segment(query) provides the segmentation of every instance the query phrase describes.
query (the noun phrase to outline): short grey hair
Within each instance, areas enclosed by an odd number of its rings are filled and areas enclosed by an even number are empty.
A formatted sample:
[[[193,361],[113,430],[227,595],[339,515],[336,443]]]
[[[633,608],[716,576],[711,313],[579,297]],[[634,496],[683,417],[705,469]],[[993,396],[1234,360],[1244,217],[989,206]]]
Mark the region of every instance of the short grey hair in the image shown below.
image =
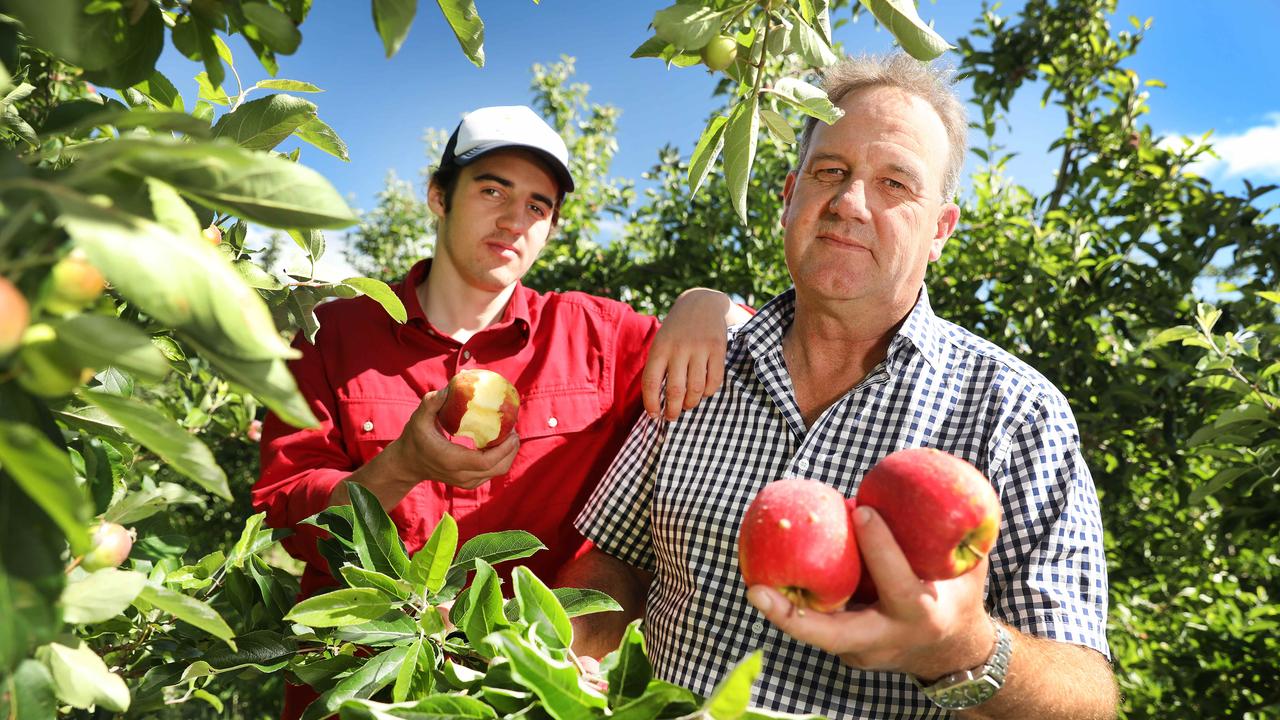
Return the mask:
[[[888,54],[851,57],[822,70],[822,86],[831,102],[837,105],[850,93],[869,87],[887,87],[896,88],[916,96],[929,103],[941,119],[947,134],[949,152],[942,187],[943,201],[950,201],[955,198],[967,149],[967,114],[963,104],[953,88],[955,72],[950,68],[919,61],[900,51]],[[798,165],[803,163],[818,119],[807,116],[799,141]]]

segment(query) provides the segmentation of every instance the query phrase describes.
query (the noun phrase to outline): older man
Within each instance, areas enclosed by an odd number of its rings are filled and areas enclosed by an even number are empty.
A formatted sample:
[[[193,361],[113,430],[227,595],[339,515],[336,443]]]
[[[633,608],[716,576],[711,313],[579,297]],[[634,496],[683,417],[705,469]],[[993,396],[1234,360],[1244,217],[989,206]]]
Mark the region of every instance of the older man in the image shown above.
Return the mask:
[[[927,266],[938,258],[960,215],[954,198],[966,145],[965,113],[944,75],[903,55],[847,61],[825,72],[827,94],[846,114],[831,127],[809,121],[802,137],[797,168],[785,180],[783,218],[787,264],[795,284],[730,335],[724,391],[670,426],[641,420],[577,521],[596,548],[565,570],[563,584],[597,586],[619,597],[629,613],[579,619],[578,651],[596,657],[614,647],[627,620],[643,613],[649,651],[659,676],[707,694],[731,665],[757,647],[765,650],[765,667],[754,702],[775,709],[845,718],[895,717],[1074,718],[1113,717],[1117,702],[1105,635],[1107,588],[1097,493],[1080,453],[1078,431],[1064,397],[1039,373],[995,346],[932,314],[923,283]],[[871,509],[859,509],[854,525],[880,601],[833,614],[797,613],[782,595],[768,587],[744,587],[737,567],[736,538],[746,505],[765,484],[788,475],[816,478],[852,497],[867,470],[891,451],[910,446],[933,446],[965,458],[987,474],[1003,502],[1004,528],[988,564],[955,580],[927,583],[916,578],[882,520]]]

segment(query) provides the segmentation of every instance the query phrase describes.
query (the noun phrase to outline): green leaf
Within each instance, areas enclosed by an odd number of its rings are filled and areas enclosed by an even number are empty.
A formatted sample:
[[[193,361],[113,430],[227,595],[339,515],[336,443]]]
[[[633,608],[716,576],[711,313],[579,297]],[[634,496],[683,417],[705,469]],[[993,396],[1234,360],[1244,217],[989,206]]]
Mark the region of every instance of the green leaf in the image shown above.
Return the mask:
[[[396,54],[406,38],[416,14],[417,0],[373,0],[372,9],[375,26],[384,46],[386,57],[390,58]]]
[[[402,664],[393,687],[392,698],[394,702],[402,702],[406,700],[418,700],[430,695],[434,688],[434,679],[435,655],[432,643],[420,637],[411,646],[405,660]]]
[[[93,390],[79,392],[78,397],[98,407],[111,418],[122,425],[131,436],[175,470],[189,478],[205,489],[227,500],[232,499],[226,475],[206,445],[155,407],[139,401]]]
[[[726,13],[716,11],[699,3],[680,3],[656,12],[653,18],[652,23],[656,36],[672,44],[681,51],[699,51],[723,29]]]
[[[457,549],[458,533],[456,521],[446,512],[431,533],[430,537],[421,550],[413,555],[406,578],[414,588],[425,596],[439,592],[444,585],[447,573],[451,566]]]
[[[716,720],[738,720],[746,711],[751,698],[751,689],[762,668],[762,652],[757,650],[735,665],[719,683],[703,707],[705,713]]]
[[[595,691],[584,687],[580,684],[577,670],[571,662],[554,660],[512,631],[503,631],[490,636],[486,642],[494,647],[498,653],[510,660],[513,676],[523,685],[531,690],[542,702],[542,707],[554,720],[590,720],[598,716],[595,710],[607,707],[607,699]]]
[[[195,76],[198,88],[198,97],[211,103],[219,105],[230,105],[231,99],[221,87],[220,82],[218,86],[214,86],[207,73],[203,72]]]
[[[352,277],[343,280],[342,284],[352,288],[370,297],[380,304],[394,320],[402,324],[407,321],[407,312],[401,300],[385,282],[376,279],[364,277]]]
[[[953,47],[921,19],[917,12],[914,0],[860,0],[861,4],[873,13],[878,22],[893,34],[902,48],[913,57],[922,61],[932,60]]]
[[[771,134],[781,142],[788,144],[794,144],[796,140],[796,136],[794,131],[783,116],[771,109],[767,108],[759,108],[761,118]]]
[[[199,355],[208,361],[233,383],[247,390],[264,403],[285,422],[297,427],[315,427],[318,423],[310,408],[299,392],[293,376],[283,360],[277,359],[266,361],[247,361],[222,355],[207,347],[195,343]]]
[[[691,194],[696,194],[708,175],[716,159],[720,154],[724,144],[724,128],[729,118],[718,114],[709,122],[691,156],[688,174],[688,182]]]
[[[566,648],[571,646],[573,638],[573,631],[570,618],[552,591],[525,566],[518,566],[513,570],[512,575],[515,595],[522,619],[534,627],[536,633],[550,648]]]
[[[742,224],[747,224],[747,192],[756,149],[759,121],[757,110],[758,99],[753,95],[750,100],[739,102],[735,107],[727,123],[725,133],[724,162],[726,179],[733,206]]]
[[[1280,304],[1280,292],[1266,291],[1260,291],[1253,293],[1258,297],[1273,303]]]
[[[79,361],[90,367],[99,368],[114,367],[134,374],[146,382],[159,382],[165,377],[170,369],[168,361],[152,341],[150,336],[134,325],[114,317],[91,314],[79,314],[68,319],[53,322],[60,342],[74,351]]]
[[[493,708],[477,698],[450,693],[432,695],[416,701],[393,703],[381,703],[369,700],[349,700],[340,707],[341,720],[387,720],[391,718],[405,718],[409,720],[492,720],[498,716]]]
[[[484,25],[472,0],[437,0],[439,6],[455,35],[467,58],[477,67],[484,67],[485,57],[483,48],[484,34]]]
[[[69,623],[78,624],[103,622],[124,612],[133,602],[147,583],[147,577],[141,573],[110,568],[97,571],[78,581],[69,583],[64,590],[60,602],[63,608],[64,620]]]
[[[554,588],[552,591],[563,608],[570,618],[600,612],[621,611],[622,607],[611,597],[605,593],[597,590],[577,588]]]
[[[310,259],[313,263],[319,260],[324,254],[326,245],[323,233],[318,230],[301,231],[297,230],[289,230],[288,233],[298,246],[305,251]]]
[[[256,289],[269,290],[281,290],[286,286],[275,276],[265,271],[251,260],[246,258],[242,258],[234,261],[233,266],[247,285]]]
[[[311,627],[333,627],[356,624],[373,620],[382,616],[393,608],[393,604],[389,598],[379,591],[371,588],[346,588],[315,596],[302,601],[293,607],[283,618]]]
[[[295,131],[297,137],[323,151],[344,161],[349,161],[348,147],[345,143],[332,128],[317,117],[315,117],[300,125]]]
[[[35,660],[28,659],[22,661],[14,672],[0,678],[0,717],[10,720],[52,720],[57,717],[57,703],[53,679],[46,666]]]
[[[302,36],[294,22],[282,11],[268,4],[260,2],[243,2],[240,7],[245,16],[256,28],[259,39],[275,52],[285,55],[293,54],[301,43]]]
[[[630,56],[632,58],[661,57],[663,52],[671,45],[668,41],[658,36],[652,36],[634,50]]]
[[[283,668],[298,652],[298,642],[294,639],[269,630],[259,630],[235,637],[236,646],[235,650],[221,646],[213,646],[200,658],[220,673],[250,667],[265,673],[275,672]]]
[[[657,679],[652,679],[639,697],[615,708],[610,720],[655,720],[659,717],[692,716],[700,705],[702,699],[688,689]],[[676,705],[675,712],[669,709],[672,705]]]
[[[826,720],[825,716],[810,714],[804,714],[788,713],[760,708],[748,708],[743,716],[743,720]]]
[[[346,582],[352,587],[360,587],[377,589],[398,600],[407,600],[412,592],[410,586],[402,580],[397,580],[381,573],[352,565],[343,565],[339,571]]]
[[[256,540],[265,520],[266,512],[260,512],[247,519],[239,538],[225,559],[225,563],[228,568],[240,568],[253,553]]]
[[[67,190],[58,188],[52,195],[63,212],[57,221],[119,292],[157,320],[219,350],[247,361],[292,357],[296,354],[276,331],[269,311],[258,293],[244,283],[224,255],[198,237],[178,237],[159,224],[107,207],[98,206]]]
[[[73,707],[86,710],[93,706],[113,712],[125,712],[131,703],[129,689],[120,677],[110,672],[100,657],[81,640],[74,648],[55,642],[40,649],[38,656],[47,666],[53,679],[57,697],[63,702]]]
[[[481,640],[495,630],[510,625],[504,616],[500,579],[490,565],[482,560],[476,560],[476,573],[472,583],[465,593],[465,600],[459,599],[464,608],[461,616],[453,619],[457,627],[465,633],[473,646],[479,644]]]
[[[152,215],[156,222],[177,236],[191,238],[201,232],[203,224],[189,205],[173,187],[161,181],[151,178],[146,178],[145,183],[151,203]]]
[[[408,646],[401,646],[375,656],[316,700],[304,711],[301,720],[320,720],[336,712],[343,703],[350,700],[368,698],[396,679],[401,665],[405,660],[410,649]]]
[[[358,555],[364,568],[377,571],[398,579],[403,579],[409,571],[409,560],[396,528],[372,491],[357,483],[345,481],[354,515],[353,540]]]
[[[228,139],[249,150],[268,150],[273,149],[300,127],[316,117],[316,106],[308,100],[285,94],[274,94],[245,103],[230,113],[224,114],[212,128],[214,138]]]
[[[802,80],[794,78],[782,78],[771,88],[766,88],[763,92],[770,92],[807,115],[832,125],[843,116],[844,111],[833,104],[822,90]]]
[[[181,113],[186,112],[182,96],[169,79],[157,70],[149,78],[138,83],[133,87],[153,102],[156,107]]]
[[[1223,411],[1214,422],[1215,426],[1222,427],[1243,422],[1265,421],[1273,418],[1273,413],[1263,406],[1252,404],[1246,404],[1240,407],[1234,408]]]
[[[233,650],[237,649],[234,639],[235,633],[226,623],[218,612],[201,600],[159,586],[148,584],[141,591],[138,598],[172,615],[176,618],[204,631],[224,641]]]
[[[635,620],[628,625],[618,648],[605,657],[600,664],[600,669],[608,682],[608,698],[611,707],[618,707],[627,700],[637,698],[645,694],[646,689],[653,678],[652,666],[646,655],[643,635],[640,628],[641,620]]]
[[[1230,467],[1219,472],[1206,483],[1195,488],[1189,498],[1191,504],[1200,504],[1208,497],[1220,491],[1241,477],[1256,470],[1252,467]]]
[[[1190,338],[1196,338],[1200,337],[1200,332],[1194,328],[1184,325],[1163,330],[1148,342],[1149,347],[1156,347]]]
[[[467,573],[474,569],[477,560],[482,560],[491,565],[506,561],[527,557],[546,547],[537,537],[525,531],[513,530],[478,535],[465,543],[459,550],[448,573],[442,594],[450,594],[463,586]]]
[[[839,59],[822,35],[801,18],[797,17],[797,21],[792,26],[789,37],[791,47],[803,60],[810,68],[822,69],[835,64]]]
[[[259,81],[255,85],[256,88],[278,90],[292,92],[315,93],[320,93],[325,91],[321,88],[311,83],[296,80],[275,78],[270,78]]]
[[[32,426],[0,419],[0,466],[15,482],[63,531],[75,555],[83,554],[89,547],[88,525],[92,515],[92,503],[87,493],[76,481],[75,471],[66,453],[53,445],[45,435]]]
[[[161,179],[177,188],[183,195],[215,210],[234,215],[246,221],[276,228],[343,228],[358,220],[331,184],[313,170],[269,154],[250,151],[228,143],[210,142],[181,142],[164,138],[119,138],[107,143],[78,145],[73,152],[85,162],[86,172],[93,165],[107,165],[138,176]]]
[[[372,646],[393,644],[402,645],[406,641],[420,636],[418,623],[411,617],[400,610],[392,610],[373,620],[356,625],[342,627],[335,630],[333,637],[336,641]]]

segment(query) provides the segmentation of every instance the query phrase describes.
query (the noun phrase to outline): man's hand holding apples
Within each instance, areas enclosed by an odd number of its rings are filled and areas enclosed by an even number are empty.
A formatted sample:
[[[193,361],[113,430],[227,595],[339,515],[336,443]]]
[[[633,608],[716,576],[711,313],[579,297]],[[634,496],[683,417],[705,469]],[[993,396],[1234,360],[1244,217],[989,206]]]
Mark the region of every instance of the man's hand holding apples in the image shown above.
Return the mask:
[[[929,582],[918,579],[882,517],[868,507],[853,510],[853,523],[862,560],[875,583],[879,596],[875,603],[828,614],[810,611],[799,612],[781,593],[761,584],[749,588],[748,598],[777,628],[801,641],[838,655],[846,664],[863,669],[903,672],[928,680],[981,665],[988,658],[995,643],[994,630],[982,603],[988,560],[984,559],[970,571],[952,579]]]

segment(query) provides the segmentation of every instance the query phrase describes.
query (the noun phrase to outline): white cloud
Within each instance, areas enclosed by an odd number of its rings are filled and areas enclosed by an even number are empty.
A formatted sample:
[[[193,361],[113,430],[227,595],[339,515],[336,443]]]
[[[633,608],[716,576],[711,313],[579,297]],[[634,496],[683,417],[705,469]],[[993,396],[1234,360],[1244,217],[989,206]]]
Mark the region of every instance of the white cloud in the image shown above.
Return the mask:
[[[1192,171],[1203,175],[1223,178],[1280,179],[1280,112],[1268,114],[1268,123],[1256,126],[1235,134],[1210,136],[1208,140],[1218,158],[1205,156],[1203,160],[1192,165]],[[1182,140],[1177,137],[1166,137],[1161,144],[1181,146]]]

